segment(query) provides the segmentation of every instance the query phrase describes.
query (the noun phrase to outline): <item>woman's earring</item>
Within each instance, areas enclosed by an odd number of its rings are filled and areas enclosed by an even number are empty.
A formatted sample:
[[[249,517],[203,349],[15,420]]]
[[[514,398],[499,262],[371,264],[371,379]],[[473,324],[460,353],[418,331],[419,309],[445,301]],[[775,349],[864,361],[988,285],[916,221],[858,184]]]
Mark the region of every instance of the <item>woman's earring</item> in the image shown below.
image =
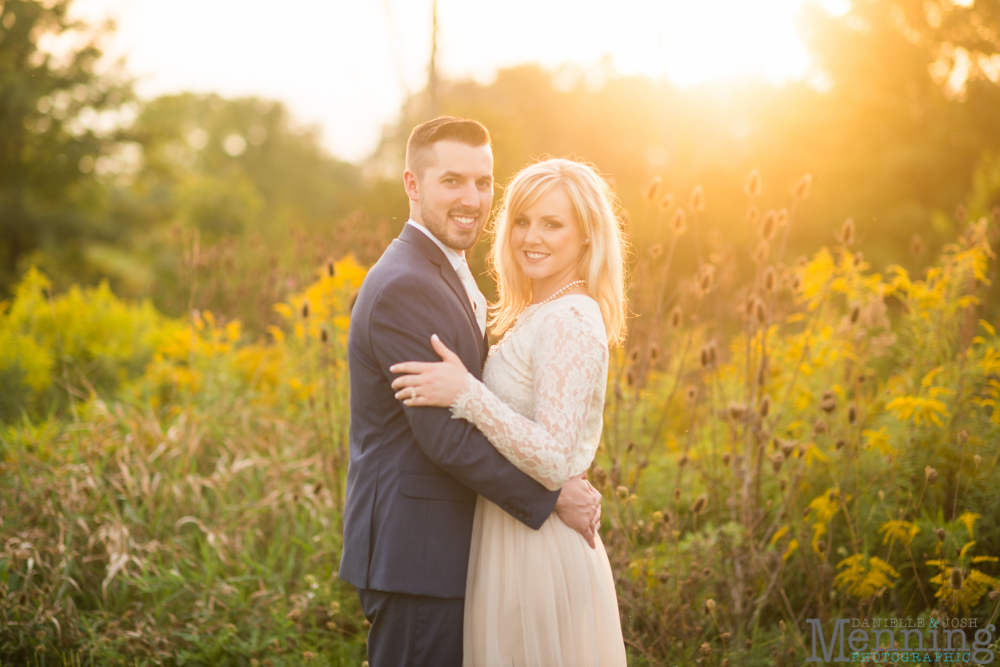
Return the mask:
[[[586,238],[584,242],[585,246],[587,244],[589,244],[589,238]]]

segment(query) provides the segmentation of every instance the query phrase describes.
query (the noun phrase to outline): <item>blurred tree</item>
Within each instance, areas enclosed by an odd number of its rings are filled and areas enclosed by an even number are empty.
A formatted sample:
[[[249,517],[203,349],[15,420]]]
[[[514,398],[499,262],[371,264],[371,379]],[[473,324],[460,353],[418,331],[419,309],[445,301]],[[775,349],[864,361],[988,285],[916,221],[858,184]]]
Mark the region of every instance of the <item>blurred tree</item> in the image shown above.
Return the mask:
[[[11,286],[33,252],[44,248],[72,266],[82,263],[82,242],[89,238],[114,238],[116,230],[98,215],[103,195],[97,179],[122,156],[115,157],[117,133],[132,96],[130,85],[117,67],[101,73],[96,64],[102,53],[98,43],[112,28],[108,25],[94,28],[67,18],[70,1],[8,0],[0,4],[0,295],[9,294]]]

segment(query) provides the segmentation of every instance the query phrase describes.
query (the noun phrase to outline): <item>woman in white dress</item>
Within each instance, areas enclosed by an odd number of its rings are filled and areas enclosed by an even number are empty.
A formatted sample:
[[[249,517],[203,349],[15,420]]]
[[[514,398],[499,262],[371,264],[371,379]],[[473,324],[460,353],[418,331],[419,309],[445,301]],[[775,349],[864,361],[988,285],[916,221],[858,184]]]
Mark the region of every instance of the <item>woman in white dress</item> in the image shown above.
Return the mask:
[[[503,337],[491,350],[480,383],[467,372],[460,359],[434,337],[432,343],[444,361],[437,363],[406,362],[395,366],[397,397],[412,406],[441,406],[476,425],[508,460],[551,490],[589,469],[600,441],[610,345],[620,343],[625,323],[623,241],[610,188],[591,166],[564,159],[550,159],[530,165],[515,176],[508,187],[494,229],[490,263],[498,282],[499,298],[490,324]],[[599,535],[595,549],[553,514],[537,532],[530,529],[481,496],[476,507],[466,595],[464,634],[464,666],[612,667],[626,664],[613,575]]]

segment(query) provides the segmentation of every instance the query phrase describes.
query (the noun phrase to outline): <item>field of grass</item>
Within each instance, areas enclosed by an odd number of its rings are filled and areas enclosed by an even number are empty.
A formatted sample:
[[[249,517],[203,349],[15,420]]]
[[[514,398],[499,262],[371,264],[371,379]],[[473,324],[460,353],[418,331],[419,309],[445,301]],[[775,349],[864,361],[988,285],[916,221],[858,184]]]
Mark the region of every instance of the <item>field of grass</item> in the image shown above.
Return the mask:
[[[738,249],[698,229],[705,196],[698,189],[682,204],[650,184],[645,207],[629,224],[634,249],[629,343],[613,356],[602,450],[589,475],[605,496],[603,535],[616,574],[624,632],[633,665],[800,665],[811,652],[808,618],[830,629],[837,618],[976,618],[981,628],[1000,614],[1000,336],[976,309],[992,278],[995,225],[973,213],[961,237],[925,265],[915,245],[914,266],[872,270],[857,246],[860,233],[849,220],[837,231],[835,243],[797,261],[783,255],[797,205],[808,195],[809,180],[801,180],[784,210],[756,211],[759,175],[751,174],[745,187],[756,246]],[[366,272],[349,254],[318,269],[315,282],[274,308],[283,323],[256,337],[220,313],[193,312],[184,320],[167,318],[147,304],[122,302],[105,287],[52,293],[44,276],[32,271],[0,312],[0,665],[362,665],[366,628],[354,591],[337,579],[348,425],[345,345],[351,302]],[[676,276],[671,263],[677,252],[695,254],[700,268],[692,276]]]

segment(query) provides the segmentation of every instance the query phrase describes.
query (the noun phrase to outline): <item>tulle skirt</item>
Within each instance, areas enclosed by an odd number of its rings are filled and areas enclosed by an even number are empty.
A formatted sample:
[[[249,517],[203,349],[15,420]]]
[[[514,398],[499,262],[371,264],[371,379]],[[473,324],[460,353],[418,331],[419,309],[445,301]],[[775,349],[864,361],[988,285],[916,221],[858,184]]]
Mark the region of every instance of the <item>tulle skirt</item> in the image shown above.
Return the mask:
[[[553,513],[540,529],[535,531],[519,522],[491,502],[480,496],[477,501],[467,584],[464,627],[464,667],[625,667],[626,659],[613,576],[605,549],[598,537],[597,549],[591,549],[582,536],[571,529]]]

